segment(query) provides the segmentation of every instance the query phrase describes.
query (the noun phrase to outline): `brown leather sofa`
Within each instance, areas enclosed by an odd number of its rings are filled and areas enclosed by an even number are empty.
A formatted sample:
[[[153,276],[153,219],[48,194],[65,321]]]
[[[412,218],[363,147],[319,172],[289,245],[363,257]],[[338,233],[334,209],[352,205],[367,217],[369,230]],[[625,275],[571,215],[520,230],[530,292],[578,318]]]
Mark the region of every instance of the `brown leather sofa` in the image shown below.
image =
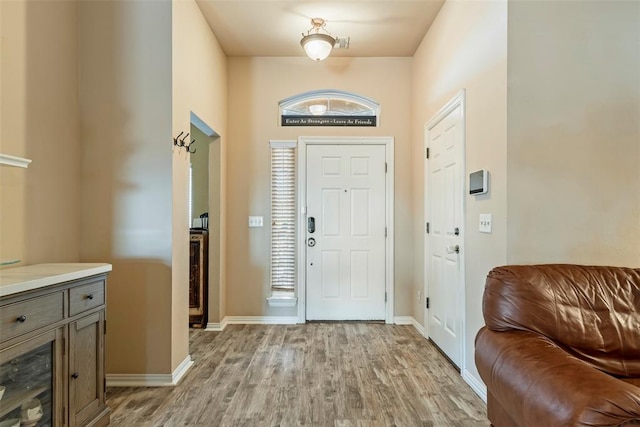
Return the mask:
[[[536,427],[575,426],[640,426],[640,269],[568,265],[525,265],[494,268],[488,275],[483,298],[483,314],[486,325],[476,336],[475,360],[480,375],[487,387],[487,410],[489,419],[495,427],[526,426]]]

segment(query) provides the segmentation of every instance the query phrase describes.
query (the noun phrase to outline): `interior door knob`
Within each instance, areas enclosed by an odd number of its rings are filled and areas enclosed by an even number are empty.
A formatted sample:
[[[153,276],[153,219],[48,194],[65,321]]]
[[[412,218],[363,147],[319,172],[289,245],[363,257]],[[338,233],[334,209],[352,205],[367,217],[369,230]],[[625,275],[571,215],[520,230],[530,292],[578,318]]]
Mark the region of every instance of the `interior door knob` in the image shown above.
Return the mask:
[[[458,254],[460,251],[459,245],[450,245],[452,246],[447,246],[446,249],[447,253],[450,254],[454,253],[454,252]]]

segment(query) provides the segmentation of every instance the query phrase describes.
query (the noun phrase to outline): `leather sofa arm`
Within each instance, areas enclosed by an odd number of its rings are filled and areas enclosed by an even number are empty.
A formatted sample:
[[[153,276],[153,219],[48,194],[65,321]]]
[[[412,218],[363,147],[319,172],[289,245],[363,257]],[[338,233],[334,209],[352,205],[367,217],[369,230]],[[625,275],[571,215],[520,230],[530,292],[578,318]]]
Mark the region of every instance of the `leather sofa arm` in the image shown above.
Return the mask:
[[[483,327],[476,337],[475,359],[479,373],[486,385],[488,391],[519,426],[640,426],[640,388],[628,384],[600,371],[571,355],[544,336],[530,332],[522,331],[495,332]]]

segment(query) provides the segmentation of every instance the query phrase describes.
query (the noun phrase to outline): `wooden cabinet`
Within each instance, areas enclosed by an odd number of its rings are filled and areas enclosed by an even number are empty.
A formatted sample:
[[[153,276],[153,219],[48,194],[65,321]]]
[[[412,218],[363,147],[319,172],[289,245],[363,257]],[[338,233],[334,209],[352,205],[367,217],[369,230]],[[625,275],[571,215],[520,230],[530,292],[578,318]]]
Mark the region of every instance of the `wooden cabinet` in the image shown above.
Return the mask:
[[[189,290],[189,325],[196,327],[206,327],[208,311],[208,234],[206,230],[191,230],[190,235],[190,267]]]
[[[39,417],[34,426],[48,425],[56,427],[104,426],[109,424],[109,411],[105,403],[105,380],[104,363],[106,274],[27,291],[0,298],[0,385],[5,387],[4,395],[0,401],[0,421],[16,418],[22,419],[22,425],[30,425],[25,415],[31,413],[34,419]],[[34,408],[30,411],[21,410],[30,405]]]
[[[69,403],[70,427],[85,425],[90,419],[104,407],[105,397],[104,368],[104,312],[96,312],[71,323],[69,327]]]

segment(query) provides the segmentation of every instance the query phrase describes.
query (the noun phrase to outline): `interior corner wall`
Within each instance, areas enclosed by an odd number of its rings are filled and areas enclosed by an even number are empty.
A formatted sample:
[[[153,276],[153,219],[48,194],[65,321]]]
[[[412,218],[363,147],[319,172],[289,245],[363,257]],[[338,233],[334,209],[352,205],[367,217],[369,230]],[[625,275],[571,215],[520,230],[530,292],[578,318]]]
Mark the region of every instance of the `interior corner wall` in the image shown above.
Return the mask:
[[[190,159],[192,182],[191,206],[192,210],[192,216],[188,219],[192,220],[209,211],[209,162],[211,137],[206,135],[193,124],[190,127],[191,136],[195,141],[193,148],[196,151],[190,155]]]
[[[225,208],[226,198],[227,102],[227,58],[194,0],[172,1],[173,17],[173,57],[172,61],[173,75],[173,106],[172,135],[176,136],[181,132],[189,132],[192,112],[220,136],[216,141],[220,148],[214,154],[219,155],[220,163],[218,186],[220,219],[219,247],[210,249],[209,254],[221,258],[209,261],[211,265],[219,265],[216,278],[210,275],[216,273],[215,269],[210,272],[209,301],[209,322],[220,322],[225,314],[226,252],[226,212]],[[174,239],[173,253],[174,257],[174,276],[173,335],[179,338],[180,345],[174,347],[173,366],[178,366],[188,352],[188,291],[189,267],[188,180],[189,156],[184,149],[173,148],[174,200],[173,209],[176,216],[173,229]],[[208,140],[195,143],[195,150],[202,144],[208,144]],[[210,239],[210,246],[216,239]]]
[[[481,303],[486,275],[491,268],[506,262],[507,217],[506,185],[507,51],[507,1],[485,2],[466,2],[446,1],[413,57],[412,76],[411,156],[412,162],[413,204],[414,265],[412,295],[423,289],[425,272],[424,219],[425,188],[424,183],[424,149],[425,125],[442,107],[462,90],[466,90],[465,178],[473,171],[484,168],[490,172],[489,193],[481,196],[465,195],[464,249],[466,269],[465,315],[466,327],[464,337],[466,356],[462,370],[471,374],[480,382],[474,361],[474,341],[476,333],[484,324],[481,308]],[[489,234],[478,233],[479,213],[493,213],[493,232]],[[424,322],[424,295],[420,302],[413,302],[412,315],[420,324]]]
[[[47,262],[77,262],[79,258],[79,178],[80,174],[77,51],[77,10],[75,1],[37,2],[20,0],[16,1],[0,1],[0,110],[0,153],[29,158],[32,162],[27,169],[0,165],[0,260],[21,260],[23,265]]]
[[[276,308],[268,306],[266,299],[270,294],[270,156],[269,141],[273,139],[295,140],[300,136],[394,136],[395,143],[395,316],[410,315],[409,289],[412,270],[411,228],[410,173],[407,166],[410,162],[409,116],[410,112],[410,58],[351,58],[331,57],[321,63],[304,58],[247,58],[233,57],[229,59],[229,119],[227,195],[228,232],[232,239],[228,239],[227,280],[227,314],[233,316],[297,316],[297,308]],[[320,89],[333,89],[349,91],[374,99],[381,104],[380,126],[375,128],[283,127],[279,125],[279,101],[300,93]],[[265,227],[260,228],[247,228],[248,215],[263,215]]]
[[[172,321],[172,181],[171,0],[140,2],[82,0],[78,3],[80,116],[82,148],[81,171],[81,262],[110,262],[113,266],[107,285],[107,315],[109,330],[106,340],[106,374],[172,374]]]
[[[573,263],[640,267],[640,39],[640,3],[619,1],[567,2],[531,2],[509,1],[508,140],[508,263]]]

